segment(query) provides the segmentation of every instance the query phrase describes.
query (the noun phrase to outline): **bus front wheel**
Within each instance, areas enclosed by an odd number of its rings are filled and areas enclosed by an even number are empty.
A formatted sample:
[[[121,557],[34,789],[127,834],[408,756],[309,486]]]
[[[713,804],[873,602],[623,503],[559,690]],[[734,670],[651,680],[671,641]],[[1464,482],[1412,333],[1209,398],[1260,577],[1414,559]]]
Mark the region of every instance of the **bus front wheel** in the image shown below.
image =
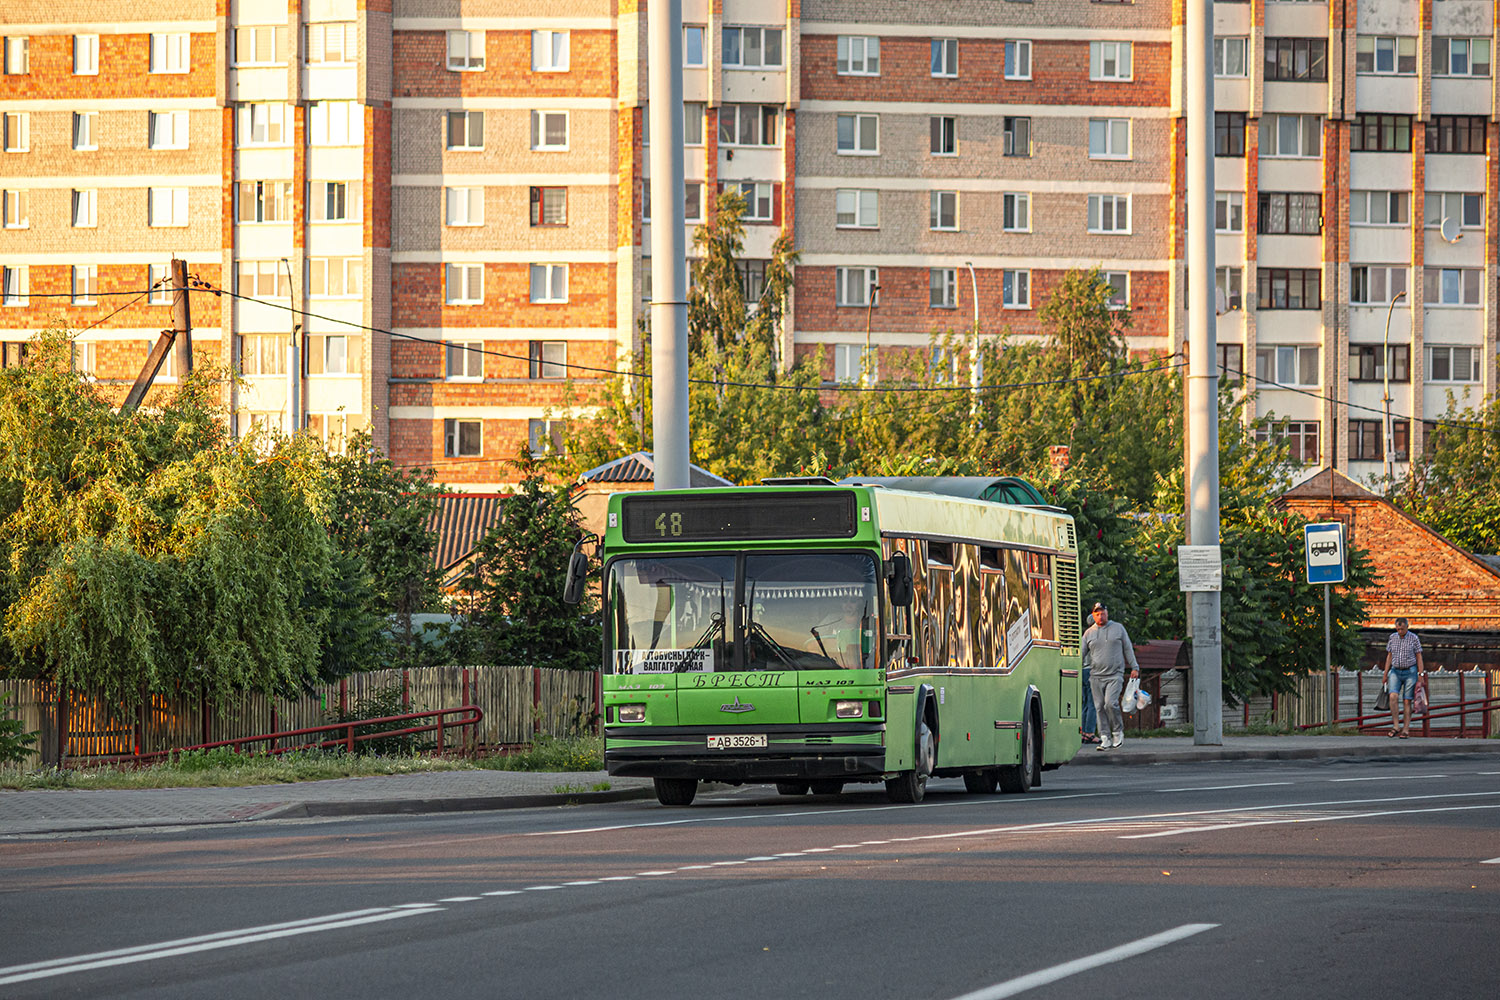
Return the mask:
[[[935,738],[933,732],[925,717],[919,724],[916,742],[914,768],[900,773],[886,781],[887,794],[891,801],[899,803],[919,803],[924,799],[927,780],[935,765]]]
[[[660,804],[667,806],[688,806],[694,801],[698,784],[697,779],[654,778],[655,791]]]

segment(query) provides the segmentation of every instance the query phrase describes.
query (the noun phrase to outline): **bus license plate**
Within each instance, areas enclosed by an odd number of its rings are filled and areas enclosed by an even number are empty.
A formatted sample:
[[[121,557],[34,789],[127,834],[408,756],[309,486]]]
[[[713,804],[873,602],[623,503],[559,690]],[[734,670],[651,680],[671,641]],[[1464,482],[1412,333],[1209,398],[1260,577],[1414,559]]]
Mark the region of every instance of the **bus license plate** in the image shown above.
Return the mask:
[[[744,749],[767,748],[767,737],[763,734],[727,734],[725,735],[707,735],[707,749]]]

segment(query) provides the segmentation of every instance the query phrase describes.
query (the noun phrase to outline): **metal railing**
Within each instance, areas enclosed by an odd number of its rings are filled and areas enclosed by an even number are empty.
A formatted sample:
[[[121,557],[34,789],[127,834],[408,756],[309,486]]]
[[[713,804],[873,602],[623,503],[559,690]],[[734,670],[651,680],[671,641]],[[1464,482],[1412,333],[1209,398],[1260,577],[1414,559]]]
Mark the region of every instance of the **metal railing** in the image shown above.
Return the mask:
[[[1432,736],[1484,738],[1492,732],[1492,713],[1500,710],[1500,695],[1495,694],[1488,677],[1483,678],[1483,695],[1469,698],[1464,685],[1464,673],[1457,674],[1458,700],[1440,703],[1430,702],[1425,712],[1416,713],[1414,704],[1409,721],[1414,726],[1420,724],[1420,736]],[[1361,730],[1384,729],[1390,727],[1391,711],[1366,711],[1363,675],[1356,676],[1355,714],[1332,719],[1335,726],[1354,726]],[[1457,725],[1432,726],[1433,720],[1458,719]],[[1324,722],[1305,722],[1296,727],[1303,730],[1323,726]],[[1398,719],[1402,709],[1397,705]],[[1375,693],[1381,689],[1376,684]]]

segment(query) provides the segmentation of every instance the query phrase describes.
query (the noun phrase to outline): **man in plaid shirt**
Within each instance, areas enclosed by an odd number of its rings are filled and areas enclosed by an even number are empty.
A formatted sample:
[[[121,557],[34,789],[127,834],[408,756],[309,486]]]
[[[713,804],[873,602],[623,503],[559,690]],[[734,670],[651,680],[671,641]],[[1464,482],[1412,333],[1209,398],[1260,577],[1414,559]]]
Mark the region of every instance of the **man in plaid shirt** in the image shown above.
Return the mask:
[[[1383,676],[1383,686],[1389,692],[1392,727],[1388,737],[1408,738],[1412,705],[1419,672],[1426,674],[1420,639],[1409,630],[1407,618],[1397,618],[1396,631],[1389,636]],[[1400,706],[1401,720],[1398,726],[1398,702]]]

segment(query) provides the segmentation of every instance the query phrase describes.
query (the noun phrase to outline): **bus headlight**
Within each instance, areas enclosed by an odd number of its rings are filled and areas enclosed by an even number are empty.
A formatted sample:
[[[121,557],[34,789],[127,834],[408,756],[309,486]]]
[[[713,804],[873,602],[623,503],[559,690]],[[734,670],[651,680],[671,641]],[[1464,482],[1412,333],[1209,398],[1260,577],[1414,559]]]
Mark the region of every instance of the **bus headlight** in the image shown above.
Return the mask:
[[[637,723],[644,722],[646,715],[646,706],[642,704],[627,704],[618,706],[617,711],[617,718],[620,723]]]
[[[864,702],[855,700],[840,700],[835,702],[835,717],[842,719],[862,718],[864,710]]]

